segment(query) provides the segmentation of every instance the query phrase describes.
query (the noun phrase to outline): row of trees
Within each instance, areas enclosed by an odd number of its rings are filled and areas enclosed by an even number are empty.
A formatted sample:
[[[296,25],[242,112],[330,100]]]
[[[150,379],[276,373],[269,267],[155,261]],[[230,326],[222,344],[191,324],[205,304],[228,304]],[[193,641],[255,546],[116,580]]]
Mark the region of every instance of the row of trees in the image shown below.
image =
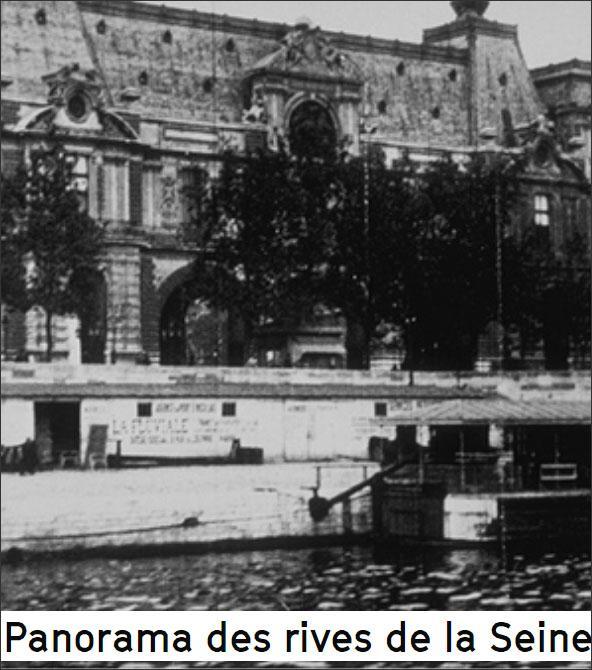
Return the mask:
[[[590,347],[590,275],[587,245],[575,238],[568,241],[561,255],[552,249],[548,237],[511,234],[511,222],[518,192],[519,165],[476,157],[462,166],[447,159],[421,168],[405,159],[389,167],[379,151],[358,158],[343,152],[315,157],[313,151],[295,157],[282,148],[277,152],[261,152],[243,158],[227,152],[216,178],[202,171],[190,195],[194,203],[194,221],[186,232],[197,245],[193,292],[212,307],[227,311],[243,323],[247,338],[269,324],[293,326],[309,320],[320,305],[345,317],[348,368],[367,368],[372,344],[382,333],[400,333],[410,366],[429,369],[465,369],[473,366],[479,336],[502,312],[505,337],[504,356],[516,341],[521,359],[544,340],[547,360],[552,367],[565,367],[568,342],[585,357]],[[47,358],[52,359],[52,316],[75,313],[83,320],[92,320],[93,300],[104,242],[104,228],[88,216],[72,173],[72,161],[58,144],[49,150],[32,152],[29,163],[1,181],[2,303],[23,311],[36,304],[46,311]],[[498,281],[502,277],[503,310],[499,310]]]
[[[358,158],[344,153],[319,157],[293,156],[282,150],[276,153],[262,152],[244,159],[228,153],[215,180],[203,173],[199,186],[193,193],[195,212],[191,233],[200,237],[200,250],[195,265],[196,292],[211,305],[240,315],[251,332],[271,323],[295,323],[308,320],[317,304],[339,311],[347,322],[347,363],[350,368],[367,368],[373,337],[388,331],[402,333],[409,365],[429,369],[468,369],[474,364],[479,335],[498,317],[498,277],[502,277],[503,322],[505,334],[517,333],[522,355],[545,339],[549,361],[556,367],[566,366],[565,342],[570,339],[584,349],[590,342],[589,304],[590,272],[577,240],[559,260],[548,239],[512,235],[511,223],[517,197],[519,164],[476,157],[462,166],[448,159],[420,168],[406,159],[388,168],[380,151]],[[561,306],[561,325],[554,338],[548,326],[556,307]],[[504,339],[504,356],[509,356],[510,337]]]

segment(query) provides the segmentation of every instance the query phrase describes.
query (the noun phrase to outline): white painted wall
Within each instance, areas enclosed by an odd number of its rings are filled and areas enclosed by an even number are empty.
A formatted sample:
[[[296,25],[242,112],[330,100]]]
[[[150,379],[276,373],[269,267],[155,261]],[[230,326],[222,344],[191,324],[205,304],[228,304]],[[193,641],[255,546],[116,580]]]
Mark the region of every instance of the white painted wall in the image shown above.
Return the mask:
[[[108,453],[116,453],[117,441],[121,441],[122,454],[133,456],[194,457],[227,456],[233,439],[240,439],[243,446],[255,446],[263,448],[266,461],[290,460],[295,461],[340,458],[366,458],[368,454],[368,440],[373,434],[393,438],[395,431],[392,420],[374,417],[374,400],[301,400],[242,398],[194,398],[149,400],[139,398],[119,399],[86,399],[81,404],[81,452],[84,460],[91,424],[108,425]],[[138,403],[152,402],[152,417],[138,417]],[[236,402],[236,417],[222,417],[223,402]]]
[[[5,446],[11,446],[23,443],[27,439],[34,439],[34,405],[33,401],[14,399],[2,399],[1,404],[1,444]]]

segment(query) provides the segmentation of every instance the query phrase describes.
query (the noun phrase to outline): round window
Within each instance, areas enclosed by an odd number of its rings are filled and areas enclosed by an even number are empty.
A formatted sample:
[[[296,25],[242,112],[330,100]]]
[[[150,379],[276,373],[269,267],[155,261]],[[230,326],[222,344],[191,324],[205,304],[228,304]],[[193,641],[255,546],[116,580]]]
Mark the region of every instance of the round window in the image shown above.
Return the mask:
[[[87,106],[88,108],[86,97],[80,93],[76,93],[69,98],[67,105],[67,111],[69,116],[75,121],[81,121],[87,116]]]

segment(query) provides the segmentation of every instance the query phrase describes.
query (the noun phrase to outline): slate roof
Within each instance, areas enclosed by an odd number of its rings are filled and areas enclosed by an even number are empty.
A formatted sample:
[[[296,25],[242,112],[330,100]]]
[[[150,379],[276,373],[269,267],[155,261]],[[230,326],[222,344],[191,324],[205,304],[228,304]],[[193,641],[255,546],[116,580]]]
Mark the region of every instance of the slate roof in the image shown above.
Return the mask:
[[[427,386],[408,386],[389,384],[299,384],[217,382],[148,384],[134,383],[103,383],[99,382],[69,383],[3,382],[1,392],[3,398],[51,399],[118,398],[128,397],[139,398],[198,397],[255,398],[368,399],[425,399],[480,398],[484,397],[483,392],[477,389],[466,388]]]

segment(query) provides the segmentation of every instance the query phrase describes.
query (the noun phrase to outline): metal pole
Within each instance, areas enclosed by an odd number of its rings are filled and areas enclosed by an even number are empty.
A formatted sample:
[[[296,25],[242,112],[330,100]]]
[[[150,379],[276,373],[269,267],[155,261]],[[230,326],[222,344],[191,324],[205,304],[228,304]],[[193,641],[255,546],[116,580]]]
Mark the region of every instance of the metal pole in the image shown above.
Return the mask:
[[[464,492],[466,487],[465,459],[465,442],[464,429],[462,426],[460,429],[460,456],[461,460],[460,479],[460,484],[461,492]]]
[[[363,205],[365,257],[365,266],[367,301],[364,328],[364,334],[365,340],[368,336],[367,330],[371,306],[372,295],[371,284],[371,275],[370,264],[371,260],[370,247],[371,242],[370,237],[370,156],[369,129],[364,125],[366,140],[364,160],[364,201]],[[369,357],[369,353],[365,346],[364,357]],[[364,362],[364,365],[367,361],[369,368],[369,360]]]
[[[419,486],[423,486],[425,479],[425,468],[424,453],[424,449],[422,446],[419,451]]]
[[[497,313],[496,317],[498,324],[498,341],[497,343],[500,369],[504,369],[504,340],[505,338],[503,320],[503,298],[502,251],[502,223],[501,200],[501,185],[500,176],[496,174],[495,199],[495,210],[494,214],[495,218],[496,248],[496,275]]]
[[[2,326],[3,330],[2,335],[2,350],[3,360],[7,360],[8,356],[8,333],[9,321],[7,313],[5,312],[2,317]]]
[[[408,386],[414,386],[414,359],[413,361],[414,353],[414,326],[415,318],[413,317],[409,319],[408,328],[409,328],[408,333],[409,351],[407,356],[409,369],[409,375]]]

